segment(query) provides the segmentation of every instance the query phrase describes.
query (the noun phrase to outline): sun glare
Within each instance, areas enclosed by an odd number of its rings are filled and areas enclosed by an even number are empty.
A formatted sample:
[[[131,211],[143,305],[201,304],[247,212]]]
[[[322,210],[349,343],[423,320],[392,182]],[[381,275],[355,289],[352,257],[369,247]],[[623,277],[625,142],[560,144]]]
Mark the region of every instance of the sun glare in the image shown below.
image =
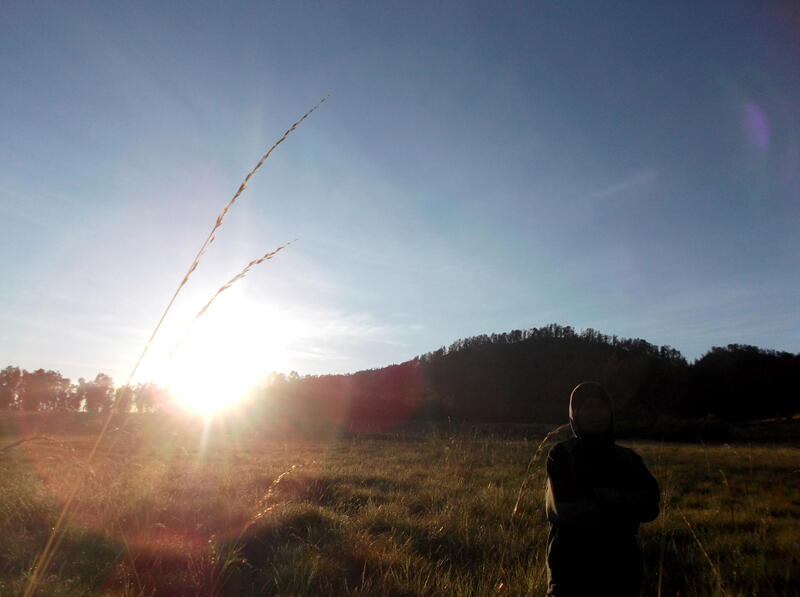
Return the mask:
[[[222,297],[200,318],[169,360],[163,379],[173,395],[187,409],[208,416],[231,407],[243,399],[249,390],[273,370],[283,370],[287,365],[286,346],[290,331],[285,321],[276,310],[268,305],[246,299],[232,291],[229,296]]]

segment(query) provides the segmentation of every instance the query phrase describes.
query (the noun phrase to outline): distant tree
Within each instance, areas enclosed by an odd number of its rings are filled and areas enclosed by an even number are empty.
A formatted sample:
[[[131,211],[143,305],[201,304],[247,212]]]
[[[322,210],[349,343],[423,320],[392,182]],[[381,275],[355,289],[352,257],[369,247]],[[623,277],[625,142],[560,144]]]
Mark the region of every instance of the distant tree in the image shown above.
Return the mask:
[[[133,404],[134,394],[134,389],[129,385],[124,385],[117,388],[114,398],[114,407],[117,412],[126,413],[130,411]]]
[[[133,398],[134,406],[137,412],[150,412],[152,404],[151,394],[149,390],[151,383],[139,383],[134,387],[133,394]]]
[[[137,412],[151,412],[160,409],[167,402],[168,398],[164,390],[156,384],[152,382],[138,383],[133,390],[133,403]]]
[[[81,383],[85,383],[84,379],[80,377],[78,383],[73,383],[69,385],[65,393],[60,407],[67,410],[72,410],[76,411],[80,409],[84,398],[80,391],[81,387]]]
[[[22,369],[22,375],[18,389],[18,409],[28,411],[34,411],[38,410],[41,397],[37,384],[39,372],[44,373],[44,369],[40,369],[32,373]]]
[[[59,409],[64,410],[69,408],[71,397],[70,384],[70,380],[64,377],[58,372],[50,371],[51,391],[49,395],[49,400],[45,403],[45,407],[49,410],[54,410]]]
[[[73,384],[71,388],[72,400],[75,405],[76,410],[86,410],[86,398],[90,382],[81,377],[77,380],[77,384]]]
[[[103,373],[99,373],[94,380],[86,384],[85,393],[85,408],[87,412],[94,413],[104,412],[112,405],[114,392],[113,381],[111,377]]]
[[[64,378],[58,371],[40,369],[32,372],[23,371],[20,385],[19,400],[22,409],[27,411],[46,410],[54,410],[66,401],[69,394],[69,379]]]
[[[268,387],[278,385],[286,382],[286,376],[283,372],[278,372],[272,371],[267,378],[267,382],[266,384]]]
[[[19,367],[9,366],[0,371],[0,409],[12,409],[18,407],[18,393],[22,378],[22,371]]]

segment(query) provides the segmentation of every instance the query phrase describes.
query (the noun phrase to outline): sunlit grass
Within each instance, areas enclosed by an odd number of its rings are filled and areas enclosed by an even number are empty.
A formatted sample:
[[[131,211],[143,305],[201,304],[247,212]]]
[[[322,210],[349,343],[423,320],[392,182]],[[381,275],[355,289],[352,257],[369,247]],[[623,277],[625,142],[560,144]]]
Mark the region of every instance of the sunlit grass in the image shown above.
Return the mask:
[[[42,580],[41,594],[354,594],[456,595],[543,594],[545,579],[544,557],[547,528],[542,509],[543,471],[536,465],[515,517],[511,516],[525,470],[541,436],[525,438],[440,431],[387,434],[372,437],[329,434],[310,438],[242,421],[214,424],[204,432],[204,421],[187,422],[156,415],[133,418],[124,429],[110,432],[77,499],[49,575]],[[663,514],[641,531],[646,564],[645,595],[794,595],[800,589],[797,521],[800,515],[799,449],[784,447],[635,444],[659,480],[663,491]],[[27,442],[0,455],[0,594],[16,594],[24,590],[28,573],[60,510],[62,500],[94,437],[82,422],[71,431]],[[721,584],[710,566],[719,569]]]

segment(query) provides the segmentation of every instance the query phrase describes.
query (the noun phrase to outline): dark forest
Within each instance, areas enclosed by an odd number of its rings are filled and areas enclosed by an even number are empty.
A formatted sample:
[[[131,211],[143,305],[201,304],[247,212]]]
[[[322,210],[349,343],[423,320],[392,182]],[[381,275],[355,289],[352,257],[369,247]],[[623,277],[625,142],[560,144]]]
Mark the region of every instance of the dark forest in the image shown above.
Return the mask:
[[[687,420],[739,422],[792,416],[799,411],[796,388],[800,385],[800,355],[737,344],[713,348],[692,364],[677,350],[638,339],[623,339],[588,329],[577,333],[572,327],[552,324],[542,327],[466,338],[400,364],[344,375],[309,376],[272,374],[267,385],[252,391],[251,400],[302,426],[338,424],[355,430],[388,427],[411,421],[449,421],[479,423],[563,423],[570,390],[582,380],[597,380],[607,386],[615,400],[618,421],[624,429],[671,426]],[[38,370],[30,372],[11,366],[0,372],[0,408],[22,410],[81,410],[100,414],[116,403],[116,410],[152,411],[170,407],[170,393],[151,383],[115,389],[111,378],[101,372],[94,380],[72,383],[55,371]]]

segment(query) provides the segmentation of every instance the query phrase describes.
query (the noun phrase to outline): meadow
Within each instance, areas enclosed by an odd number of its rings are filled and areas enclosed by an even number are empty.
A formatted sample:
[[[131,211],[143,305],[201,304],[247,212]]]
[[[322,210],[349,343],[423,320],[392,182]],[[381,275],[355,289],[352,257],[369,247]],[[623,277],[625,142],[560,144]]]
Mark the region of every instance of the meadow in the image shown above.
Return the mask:
[[[36,595],[543,595],[546,586],[545,549],[547,526],[543,513],[544,449],[533,466],[516,514],[512,516],[527,468],[547,428],[508,432],[495,428],[435,428],[364,434],[319,430],[306,434],[243,419],[206,424],[164,415],[133,415],[112,425],[89,469],[84,460],[99,427],[82,413],[59,419],[6,417],[0,425],[0,595],[23,595],[38,557],[77,478],[80,486],[52,560],[37,586]],[[622,442],[639,451],[662,486],[662,515],[639,531],[646,564],[644,595],[800,595],[800,448],[784,445],[719,445]]]

